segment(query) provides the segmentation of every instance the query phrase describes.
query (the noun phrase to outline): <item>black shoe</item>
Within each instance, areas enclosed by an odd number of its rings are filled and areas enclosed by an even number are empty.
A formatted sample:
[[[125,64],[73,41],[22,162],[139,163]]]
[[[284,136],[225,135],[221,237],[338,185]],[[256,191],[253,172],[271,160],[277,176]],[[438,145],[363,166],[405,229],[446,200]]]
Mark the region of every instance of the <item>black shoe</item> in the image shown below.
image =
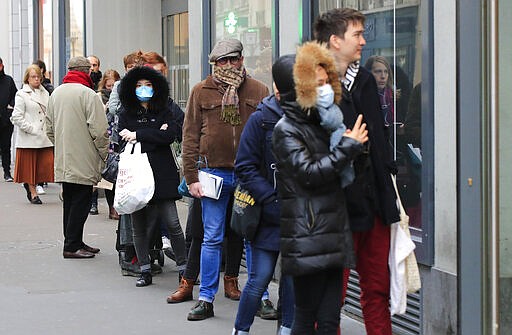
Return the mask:
[[[136,287],[144,287],[152,284],[152,276],[150,272],[142,272],[139,278],[136,282]]]
[[[97,215],[99,214],[97,204],[92,204],[89,212],[92,215]]]
[[[187,320],[192,321],[203,320],[214,316],[213,303],[207,302],[203,300],[199,300],[196,305],[192,308],[190,312],[188,313]]]
[[[10,173],[4,173],[4,178],[5,182],[13,182],[13,178]]]
[[[260,307],[256,313],[256,315],[265,320],[276,320],[278,319],[277,312],[272,303],[269,299],[264,299],[266,300],[261,300],[261,304]]]
[[[42,202],[38,196],[35,197],[30,200],[31,204],[42,204]]]

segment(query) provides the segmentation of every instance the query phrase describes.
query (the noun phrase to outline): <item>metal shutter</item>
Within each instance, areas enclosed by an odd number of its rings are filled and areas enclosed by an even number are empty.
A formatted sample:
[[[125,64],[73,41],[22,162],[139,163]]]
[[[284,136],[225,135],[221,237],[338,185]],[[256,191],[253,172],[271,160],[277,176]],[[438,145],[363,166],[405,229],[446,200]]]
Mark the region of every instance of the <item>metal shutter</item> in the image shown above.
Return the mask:
[[[421,293],[408,294],[406,315],[396,315],[392,317],[392,324],[393,334],[402,335],[419,335],[421,328]],[[345,312],[353,314],[361,318],[363,317],[361,307],[359,301],[360,292],[358,276],[355,271],[351,271],[348,285],[347,294],[344,307]]]

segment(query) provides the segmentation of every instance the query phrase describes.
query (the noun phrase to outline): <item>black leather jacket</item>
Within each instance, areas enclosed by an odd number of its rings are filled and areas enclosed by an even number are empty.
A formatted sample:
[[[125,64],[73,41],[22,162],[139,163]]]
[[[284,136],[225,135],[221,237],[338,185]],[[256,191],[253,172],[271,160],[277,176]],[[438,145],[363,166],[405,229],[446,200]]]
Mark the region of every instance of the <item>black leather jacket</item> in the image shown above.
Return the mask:
[[[340,172],[355,156],[363,150],[363,145],[352,139],[345,137],[333,151],[329,150],[329,135],[319,123],[318,112],[314,109],[302,110],[296,102],[287,102],[283,104],[284,116],[276,125],[273,135],[273,150],[277,165],[277,182],[279,195],[282,201],[281,218],[282,273],[297,276],[309,274],[331,268],[353,267],[355,262],[352,239],[349,225],[344,192],[341,187]]]

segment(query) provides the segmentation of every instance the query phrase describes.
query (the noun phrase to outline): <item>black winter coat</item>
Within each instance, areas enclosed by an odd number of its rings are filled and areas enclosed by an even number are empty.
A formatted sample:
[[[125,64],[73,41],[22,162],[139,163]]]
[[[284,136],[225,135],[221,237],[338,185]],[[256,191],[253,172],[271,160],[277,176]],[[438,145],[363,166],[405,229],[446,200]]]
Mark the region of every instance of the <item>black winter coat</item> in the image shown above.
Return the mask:
[[[141,151],[147,153],[149,162],[153,171],[155,183],[155,190],[152,200],[168,199],[176,200],[181,198],[177,190],[180,181],[177,167],[174,160],[170,146],[173,141],[181,141],[181,129],[184,116],[183,112],[168,96],[168,88],[166,80],[161,74],[156,75],[154,70],[147,68],[136,69],[131,70],[122,80],[120,95],[122,107],[119,117],[119,131],[126,129],[136,132],[136,138],[141,144]],[[124,99],[131,94],[135,97],[135,85],[138,79],[147,79],[151,81],[155,92],[147,110],[140,105],[136,99]],[[161,126],[167,123],[167,129],[161,130]],[[154,97],[156,104],[150,104]]]
[[[339,105],[344,115],[344,124],[351,129],[359,114],[363,114],[363,120],[367,125],[369,140],[365,152],[357,156],[354,161],[354,165],[356,177],[353,183],[345,188],[350,224],[352,231],[367,231],[373,227],[375,216],[380,216],[385,224],[391,224],[399,221],[399,214],[396,202],[396,196],[390,175],[397,172],[392,158],[391,149],[389,145],[388,136],[380,110],[380,105],[376,83],[373,75],[361,66],[349,94],[344,88],[342,101]]]
[[[262,205],[262,217],[254,238],[251,242],[253,246],[266,250],[279,251],[280,243],[280,205],[277,194],[275,176],[276,172],[275,159],[271,151],[272,143],[272,133],[276,123],[281,119],[283,113],[275,96],[265,97],[256,110],[249,118],[242,132],[235,162],[235,172],[237,179],[241,186],[248,190],[257,202]]]
[[[278,171],[277,176],[278,190],[281,201],[281,248],[283,273],[295,276],[305,275],[333,268],[354,267],[355,261],[352,239],[345,202],[345,195],[341,187],[340,175],[342,170],[363,148],[362,144],[346,136],[331,153],[329,147],[330,136],[319,123],[318,111],[311,109],[307,112],[300,109],[296,102],[287,102],[282,105],[285,115],[276,125],[273,135],[273,149]]]

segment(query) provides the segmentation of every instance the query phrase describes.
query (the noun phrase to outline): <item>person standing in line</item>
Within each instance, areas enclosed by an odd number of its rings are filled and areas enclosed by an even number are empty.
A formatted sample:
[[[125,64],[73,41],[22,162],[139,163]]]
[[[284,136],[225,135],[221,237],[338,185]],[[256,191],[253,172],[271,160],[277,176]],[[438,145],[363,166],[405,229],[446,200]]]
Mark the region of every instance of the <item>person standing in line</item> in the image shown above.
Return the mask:
[[[86,57],[72,57],[67,64],[68,72],[63,79],[63,84],[55,89],[49,100],[46,118],[46,131],[48,137],[55,147],[55,159],[54,168],[55,182],[62,182],[63,196],[63,222],[64,240],[63,257],[76,259],[93,258],[100,249],[86,245],[83,240],[83,229],[89,213],[93,186],[101,180],[101,170],[107,157],[109,142],[107,134],[107,122],[103,105],[93,88],[92,80],[89,75],[91,66]]]
[[[15,103],[15,107],[11,117],[11,121],[18,129],[16,139],[16,157],[14,179],[16,183],[22,183],[26,191],[28,201],[32,204],[43,204],[40,199],[36,190],[36,185],[45,182],[54,182],[53,170],[54,160],[53,145],[48,138],[46,134],[46,126],[45,119],[49,96],[49,94],[42,85],[42,73],[38,65],[32,64],[25,70],[22,89],[16,93]]]
[[[10,120],[13,110],[15,102],[15,97],[17,90],[14,81],[11,76],[5,74],[3,61],[0,57],[0,148],[2,163],[4,174],[4,181],[9,182],[13,182],[13,178],[11,174],[11,140],[14,128],[14,127]]]
[[[295,61],[295,55],[286,55],[279,58],[272,67],[274,94],[267,97],[259,104],[257,110],[250,117],[241,135],[240,143],[235,162],[235,171],[239,184],[253,196],[256,202],[262,206],[262,217],[254,238],[250,241],[246,241],[246,253],[249,278],[242,292],[233,331],[234,334],[248,334],[258,310],[261,306],[261,300],[272,278],[279,255],[280,239],[280,203],[276,188],[276,165],[274,156],[271,151],[272,145],[272,133],[276,123],[281,119],[283,112],[279,104],[281,93],[285,96],[294,90],[293,79],[283,75],[282,71],[287,67],[291,69]],[[282,276],[280,282],[280,291],[287,292],[280,296],[280,302],[282,315],[281,324],[278,334],[282,335],[290,334],[293,321],[294,307],[294,297],[291,276]]]
[[[213,67],[213,73],[194,87],[191,92],[187,105],[184,122],[182,151],[184,174],[191,195],[201,199],[204,236],[201,252],[201,278],[199,300],[187,315],[187,320],[203,320],[214,316],[213,302],[218,289],[222,244],[224,239],[226,224],[226,212],[235,187],[234,164],[241,132],[250,114],[254,112],[259,102],[268,94],[268,90],[264,84],[247,76],[243,65],[242,44],[238,39],[224,39],[217,42],[209,56],[209,60]],[[223,178],[223,184],[220,198],[216,200],[205,196],[198,178],[198,169]],[[224,275],[224,288],[238,286],[238,279]]]
[[[131,221],[133,229],[133,240],[142,276],[136,282],[136,287],[143,287],[152,284],[151,264],[149,254],[150,240],[159,226],[160,221],[165,223],[170,233],[170,238],[176,258],[176,265],[181,276],[186,266],[186,252],[184,235],[180,225],[175,200],[182,198],[178,193],[179,178],[178,171],[173,158],[170,145],[181,133],[177,132],[176,120],[172,112],[168,107],[169,98],[168,85],[165,77],[159,72],[147,66],[134,67],[122,80],[119,93],[123,109],[120,114],[119,125],[120,130],[119,135],[125,142],[136,141],[141,143],[141,152],[147,153],[155,181],[155,189],[152,199],[145,207],[131,214]]]
[[[102,73],[100,70],[100,61],[98,57],[94,55],[89,55],[87,58],[89,61],[91,65],[91,71],[90,75],[94,86],[93,87],[93,88],[97,92],[99,83],[102,77]]]
[[[46,68],[46,64],[41,60],[39,59],[35,61],[34,60],[33,64],[37,65],[41,70],[43,78],[41,82],[41,85],[48,91],[49,95],[51,95],[54,89],[54,87],[50,79],[46,77],[46,73],[47,69]]]
[[[305,45],[298,48],[293,71],[289,67],[281,71],[281,77],[293,78],[295,89],[291,94],[280,96],[280,104],[285,114],[274,128],[272,146],[277,165],[277,179],[278,191],[281,202],[281,215],[280,219],[281,237],[282,274],[293,276],[293,281],[295,296],[295,314],[291,334],[335,334],[339,326],[341,303],[343,269],[354,267],[355,258],[348,219],[345,196],[341,184],[341,173],[363,149],[363,144],[368,140],[366,126],[359,115],[352,128],[344,133],[340,142],[331,149],[330,144],[331,132],[321,124],[322,120],[318,107],[323,97],[320,77],[325,82],[321,72],[317,70],[317,65],[328,74],[328,81],[332,86],[333,94],[328,97],[337,103],[341,98],[341,87],[333,59],[326,47],[316,44],[317,48],[313,49]]]
[[[336,8],[326,12],[317,18],[314,27],[315,38],[320,42],[327,43],[330,51],[334,57],[344,90],[344,97],[339,105],[343,113],[345,123],[348,128],[352,127],[358,115],[362,114],[369,130],[369,144],[364,152],[358,155],[354,161],[355,181],[345,189],[350,226],[353,233],[354,247],[357,259],[356,264],[361,291],[361,302],[366,330],[369,335],[391,335],[391,320],[389,305],[390,276],[388,266],[388,259],[390,244],[390,224],[400,221],[396,198],[390,175],[396,171],[389,145],[389,139],[381,112],[377,84],[372,74],[359,64],[362,50],[366,42],[363,36],[364,32],[365,16],[357,10],[346,8]],[[344,272],[344,297],[348,283],[349,269]]]

